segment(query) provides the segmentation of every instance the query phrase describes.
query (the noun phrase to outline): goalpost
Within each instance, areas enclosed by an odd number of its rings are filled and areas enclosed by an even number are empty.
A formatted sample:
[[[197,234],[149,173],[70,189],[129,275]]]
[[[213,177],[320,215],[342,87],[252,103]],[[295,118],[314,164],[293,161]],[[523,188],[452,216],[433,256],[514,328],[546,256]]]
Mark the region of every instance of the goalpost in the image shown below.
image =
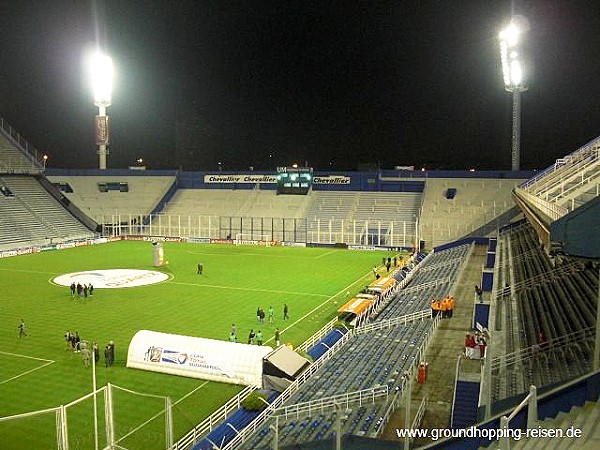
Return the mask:
[[[241,233],[236,233],[234,243],[236,245],[260,245],[270,247],[272,243],[272,238],[271,234]]]
[[[172,402],[170,397],[135,391],[109,383],[108,384],[67,404],[52,408],[5,417],[0,417],[0,436],[12,443],[18,439],[19,448],[55,448],[59,450],[66,450],[82,448],[91,449],[110,449],[145,448],[157,444],[169,449],[174,445],[173,432]],[[122,407],[126,405],[134,404],[139,407],[127,411]]]

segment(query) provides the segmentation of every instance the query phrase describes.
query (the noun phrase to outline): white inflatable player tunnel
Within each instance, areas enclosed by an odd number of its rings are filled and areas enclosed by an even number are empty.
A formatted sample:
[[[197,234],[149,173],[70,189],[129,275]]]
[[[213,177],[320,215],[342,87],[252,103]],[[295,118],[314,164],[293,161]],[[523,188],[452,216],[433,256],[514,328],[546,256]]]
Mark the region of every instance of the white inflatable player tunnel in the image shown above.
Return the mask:
[[[262,381],[263,358],[272,351],[271,347],[228,342],[197,337],[170,334],[146,330],[140,330],[133,336],[128,350],[127,367],[222,382],[255,386],[261,389]]]

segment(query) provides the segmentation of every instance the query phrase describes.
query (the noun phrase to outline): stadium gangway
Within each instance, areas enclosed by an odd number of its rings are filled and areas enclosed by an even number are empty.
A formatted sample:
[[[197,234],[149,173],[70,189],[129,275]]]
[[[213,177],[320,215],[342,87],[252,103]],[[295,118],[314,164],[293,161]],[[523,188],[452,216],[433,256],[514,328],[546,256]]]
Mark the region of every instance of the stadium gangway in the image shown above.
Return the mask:
[[[241,445],[265,423],[269,419],[273,412],[289,399],[305,382],[329,360],[338,350],[342,348],[351,337],[354,337],[354,331],[350,330],[339,340],[324,354],[317,361],[313,363],[293,382],[276,398],[249,424],[244,428],[227,444],[220,450],[231,450],[236,448]],[[184,449],[187,447],[174,447]]]
[[[298,418],[305,415],[311,416],[315,412],[323,412],[327,409],[331,409],[337,406],[345,406],[347,410],[352,405],[374,404],[378,400],[388,399],[390,394],[388,385],[381,386],[335,395],[281,407],[273,411],[270,417],[275,417],[287,419],[292,418]]]

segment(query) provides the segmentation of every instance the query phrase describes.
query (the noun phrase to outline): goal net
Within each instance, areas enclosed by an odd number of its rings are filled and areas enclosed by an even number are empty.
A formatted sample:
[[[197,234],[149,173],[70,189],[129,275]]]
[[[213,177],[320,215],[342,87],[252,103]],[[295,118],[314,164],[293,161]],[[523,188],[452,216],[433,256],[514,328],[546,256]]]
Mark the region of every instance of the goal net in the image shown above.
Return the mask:
[[[108,385],[75,400],[63,406],[0,418],[0,433],[3,450],[19,450],[25,448],[55,449],[59,450],[105,448],[120,449],[173,448],[172,404],[170,398],[126,389],[109,383]]]
[[[265,246],[270,247],[272,242],[272,238],[270,234],[255,234],[243,233],[239,233],[235,235],[234,245],[246,245]]]

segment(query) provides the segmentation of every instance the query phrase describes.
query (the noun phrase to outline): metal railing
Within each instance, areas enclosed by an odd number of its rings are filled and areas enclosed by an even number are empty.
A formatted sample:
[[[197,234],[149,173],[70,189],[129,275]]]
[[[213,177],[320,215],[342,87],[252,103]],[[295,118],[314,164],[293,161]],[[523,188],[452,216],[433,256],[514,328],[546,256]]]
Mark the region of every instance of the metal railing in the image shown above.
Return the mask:
[[[295,393],[299,388],[305,382],[318,370],[355,334],[352,330],[346,334],[329,349],[325,354],[309,367],[279,396],[264,410],[258,415],[254,421],[244,428],[227,444],[221,450],[228,450],[233,449],[242,444],[268,420],[276,409],[277,409]]]
[[[527,420],[527,429],[533,429],[537,422],[537,390],[535,386],[531,385],[529,391],[529,393],[523,400],[512,412],[509,416],[502,416],[500,420],[500,426],[503,431],[502,437],[499,441],[501,450],[510,450],[511,444],[509,430],[509,423],[526,405],[528,409]]]
[[[226,403],[201,422],[175,443],[172,450],[187,449],[197,442],[219,425],[228,417],[235,412],[241,407],[242,403],[256,388],[251,386],[246,386],[241,392]]]
[[[554,221],[562,217],[568,213],[568,209],[559,205],[535,196],[532,194],[520,188],[515,188],[515,194],[525,202]]]
[[[389,328],[399,325],[405,325],[410,322],[427,319],[431,319],[431,310],[423,310],[398,317],[370,323],[362,325],[355,330],[355,334],[360,334],[371,333],[371,332]]]
[[[429,398],[426,396],[422,398],[422,399],[415,415],[415,417],[411,425],[411,429],[415,429],[419,427],[426,410],[428,399]]]
[[[454,407],[456,403],[457,383],[458,385],[461,363],[462,365],[462,361],[464,358],[462,354],[457,357],[457,360],[455,372],[454,384],[452,404],[452,410],[450,416],[450,428],[454,428],[453,420],[454,416]]]
[[[337,316],[331,320],[319,330],[298,346],[295,349],[305,352],[319,341],[331,331],[335,326],[338,321]],[[342,335],[345,334],[340,329],[340,332]]]
[[[42,163],[40,161],[41,153],[11,126],[4,118],[0,117],[0,127],[3,131],[5,136],[21,149],[25,151],[24,155],[29,160],[36,172],[39,172],[42,167]]]
[[[543,179],[550,176],[555,172],[559,170],[568,163],[592,157],[598,157],[599,153],[598,146],[600,143],[600,138],[596,138],[570,154],[561,159],[557,159],[555,163],[534,177],[526,181],[519,186],[524,189],[528,189],[536,184]]]
[[[352,405],[357,405],[361,406],[367,403],[375,403],[376,400],[387,399],[390,394],[388,385],[376,387],[322,398],[281,407],[272,412],[271,417],[278,417],[287,419],[291,417],[298,418],[302,415],[310,415],[316,411],[322,412],[326,409],[331,409],[337,406],[344,406],[348,408]]]
[[[521,365],[527,361],[538,356],[542,352],[551,352],[555,350],[563,348],[574,343],[582,343],[588,341],[592,341],[595,337],[595,327],[589,327],[573,333],[549,340],[545,343],[541,345],[536,344],[492,359],[491,364],[492,370],[498,370],[502,367],[516,364]]]

